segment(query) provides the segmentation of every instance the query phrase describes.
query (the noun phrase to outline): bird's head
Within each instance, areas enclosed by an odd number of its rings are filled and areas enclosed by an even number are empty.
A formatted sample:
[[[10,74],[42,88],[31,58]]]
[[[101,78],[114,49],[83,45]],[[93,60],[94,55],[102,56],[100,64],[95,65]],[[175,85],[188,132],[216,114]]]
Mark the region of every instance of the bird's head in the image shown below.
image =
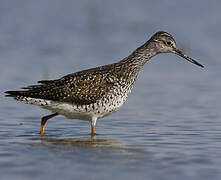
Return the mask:
[[[149,42],[154,43],[155,48],[157,49],[157,53],[173,53],[178,55],[184,58],[190,62],[195,64],[201,67],[205,67],[199,63],[195,60],[191,58],[186,55],[176,47],[176,43],[174,39],[170,34],[166,32],[161,31],[156,33],[155,33],[151,38]]]

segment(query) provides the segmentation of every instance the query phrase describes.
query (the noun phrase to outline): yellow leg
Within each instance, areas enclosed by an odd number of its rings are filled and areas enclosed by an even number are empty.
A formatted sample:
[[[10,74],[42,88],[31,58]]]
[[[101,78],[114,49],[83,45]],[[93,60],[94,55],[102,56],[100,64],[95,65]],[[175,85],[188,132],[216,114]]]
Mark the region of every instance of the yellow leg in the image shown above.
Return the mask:
[[[41,123],[41,127],[40,136],[44,136],[45,134],[45,125],[42,125]]]
[[[91,137],[94,137],[95,135],[95,125],[92,124],[91,127]]]
[[[97,119],[97,117],[92,117],[91,124],[91,135],[92,141],[94,139],[95,135],[95,127]]]
[[[54,118],[53,117],[58,115],[58,113],[56,113],[46,116],[42,117],[41,123],[41,127],[40,136],[44,136],[45,134],[45,125],[48,119],[49,121],[50,118]]]

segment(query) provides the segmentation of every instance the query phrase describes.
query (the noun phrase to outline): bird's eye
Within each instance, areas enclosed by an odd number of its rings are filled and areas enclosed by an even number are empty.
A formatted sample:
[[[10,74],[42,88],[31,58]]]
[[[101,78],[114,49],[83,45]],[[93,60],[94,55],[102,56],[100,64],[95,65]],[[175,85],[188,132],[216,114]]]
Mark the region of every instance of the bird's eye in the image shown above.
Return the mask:
[[[171,46],[172,45],[171,41],[168,41],[165,43],[169,46]]]

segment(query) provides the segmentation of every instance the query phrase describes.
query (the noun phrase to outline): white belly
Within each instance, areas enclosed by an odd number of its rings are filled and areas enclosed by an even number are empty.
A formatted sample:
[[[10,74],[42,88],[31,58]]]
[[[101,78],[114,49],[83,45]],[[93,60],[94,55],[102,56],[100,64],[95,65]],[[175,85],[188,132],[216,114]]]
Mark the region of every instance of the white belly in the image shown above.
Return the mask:
[[[34,104],[42,107],[42,108],[50,110],[66,117],[70,119],[77,119],[91,121],[93,117],[94,118],[99,119],[108,115],[118,110],[124,103],[129,93],[126,94],[122,96],[113,96],[111,100],[100,100],[97,102],[93,104],[85,105],[78,105],[69,103],[52,101],[50,100],[46,100],[33,98],[25,97],[21,100],[29,104]]]

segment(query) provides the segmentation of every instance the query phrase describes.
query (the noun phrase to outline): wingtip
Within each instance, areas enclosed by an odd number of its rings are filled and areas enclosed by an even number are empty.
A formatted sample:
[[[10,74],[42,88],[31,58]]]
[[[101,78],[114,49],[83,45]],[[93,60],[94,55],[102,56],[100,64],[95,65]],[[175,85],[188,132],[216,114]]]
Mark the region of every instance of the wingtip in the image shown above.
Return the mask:
[[[19,91],[5,91],[4,94],[5,92],[5,97],[13,97],[19,95]]]
[[[13,95],[6,94],[5,97],[13,97]]]
[[[10,91],[6,91],[4,92],[5,96],[6,97],[12,97],[13,96]]]
[[[8,95],[11,94],[12,91],[5,91],[4,93]]]

